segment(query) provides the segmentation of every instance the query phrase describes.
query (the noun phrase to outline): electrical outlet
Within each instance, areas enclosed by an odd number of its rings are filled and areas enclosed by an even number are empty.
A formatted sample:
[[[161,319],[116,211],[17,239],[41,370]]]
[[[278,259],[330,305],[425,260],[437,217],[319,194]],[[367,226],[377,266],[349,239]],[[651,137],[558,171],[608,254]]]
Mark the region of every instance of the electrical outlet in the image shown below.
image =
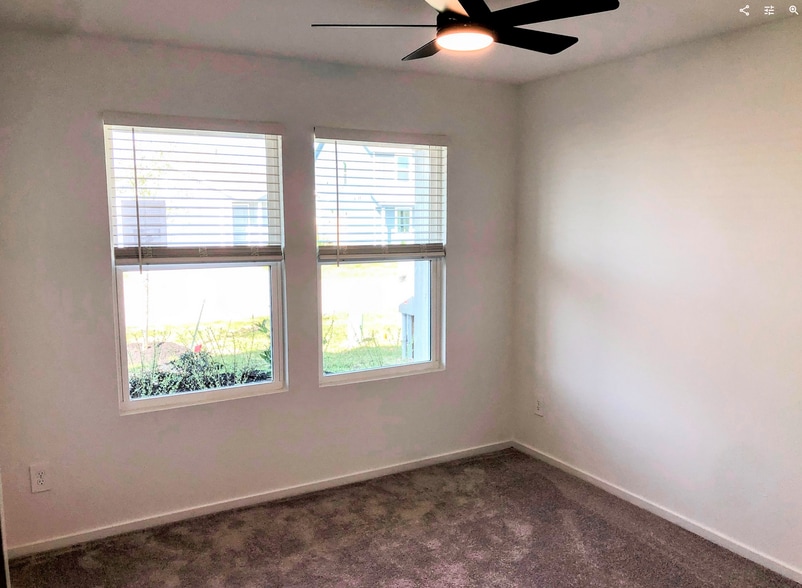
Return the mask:
[[[535,414],[538,416],[543,417],[544,415],[544,404],[542,399],[536,396],[535,401]]]
[[[49,462],[40,462],[29,465],[31,488],[31,492],[34,493],[42,492],[52,490]]]

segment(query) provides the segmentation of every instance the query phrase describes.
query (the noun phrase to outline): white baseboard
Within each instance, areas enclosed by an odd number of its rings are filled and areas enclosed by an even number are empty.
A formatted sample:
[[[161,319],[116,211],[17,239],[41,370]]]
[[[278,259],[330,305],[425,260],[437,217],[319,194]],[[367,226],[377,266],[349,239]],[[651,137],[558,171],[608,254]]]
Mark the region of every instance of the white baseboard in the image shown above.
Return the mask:
[[[506,449],[512,447],[511,441],[503,441],[400,463],[388,466],[298,485],[233,499],[221,501],[187,509],[170,512],[135,520],[122,522],[98,528],[27,544],[10,547],[7,552],[10,559],[17,558],[122,534],[224,511],[250,506],[294,496],[368,480],[415,469]]]
[[[557,458],[518,441],[513,440],[512,445],[515,449],[541,460],[571,475],[586,481],[595,486],[626,501],[652,513],[674,524],[745,558],[797,582],[802,583],[802,570],[796,568],[748,546],[738,541],[653,502],[643,497],[573,466]]]
[[[616,485],[606,481],[519,441],[504,441],[382,467],[238,498],[110,525],[81,532],[8,548],[8,557],[12,559],[105,538],[124,533],[141,530],[210,514],[226,511],[367,480],[437,464],[498,451],[511,447],[539,459],[652,513],[731,551],[797,582],[802,583],[802,571],[696,522]]]

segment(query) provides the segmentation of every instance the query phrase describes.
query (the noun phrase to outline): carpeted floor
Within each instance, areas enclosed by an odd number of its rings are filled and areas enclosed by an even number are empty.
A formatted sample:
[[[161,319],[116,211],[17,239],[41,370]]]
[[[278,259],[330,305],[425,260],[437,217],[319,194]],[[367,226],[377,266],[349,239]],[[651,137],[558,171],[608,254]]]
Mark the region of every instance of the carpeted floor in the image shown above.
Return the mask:
[[[273,503],[205,517],[11,562],[12,588],[45,587],[367,587],[407,588],[430,587],[704,587],[800,587],[792,582],[539,461],[511,449],[492,454],[431,467]]]

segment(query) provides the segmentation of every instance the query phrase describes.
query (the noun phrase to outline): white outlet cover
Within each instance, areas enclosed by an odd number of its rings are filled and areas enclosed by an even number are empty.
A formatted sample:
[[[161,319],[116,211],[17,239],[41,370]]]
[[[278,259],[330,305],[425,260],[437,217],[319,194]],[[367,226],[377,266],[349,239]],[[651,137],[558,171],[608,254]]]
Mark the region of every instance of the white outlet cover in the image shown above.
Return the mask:
[[[51,490],[52,486],[51,483],[50,466],[48,462],[38,462],[29,465],[31,485],[31,492],[34,493],[42,492]]]

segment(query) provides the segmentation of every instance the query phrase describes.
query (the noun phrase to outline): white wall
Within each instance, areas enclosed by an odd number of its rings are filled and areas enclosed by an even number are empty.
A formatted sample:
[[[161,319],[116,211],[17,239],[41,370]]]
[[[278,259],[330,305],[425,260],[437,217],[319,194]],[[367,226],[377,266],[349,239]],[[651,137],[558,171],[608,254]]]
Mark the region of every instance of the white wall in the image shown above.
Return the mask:
[[[516,88],[496,84],[128,43],[7,33],[0,40],[0,311],[3,320],[0,341],[0,452],[10,547],[21,554],[36,543],[116,524],[507,440],[511,429],[510,322],[513,232]],[[285,124],[285,202],[290,391],[283,394],[121,417],[118,411],[111,265],[101,112],[108,110],[277,122]],[[317,374],[317,279],[315,255],[312,135],[314,125],[447,135],[450,139],[446,371],[359,385],[319,388]],[[50,460],[54,490],[31,495],[26,467],[36,460]]]
[[[802,36],[797,21],[790,20],[526,85],[522,99],[522,186],[518,210],[516,326],[519,353],[515,437],[529,446],[654,503],[774,561],[802,576],[802,217]],[[546,413],[542,419],[533,415],[535,393],[543,397]]]

